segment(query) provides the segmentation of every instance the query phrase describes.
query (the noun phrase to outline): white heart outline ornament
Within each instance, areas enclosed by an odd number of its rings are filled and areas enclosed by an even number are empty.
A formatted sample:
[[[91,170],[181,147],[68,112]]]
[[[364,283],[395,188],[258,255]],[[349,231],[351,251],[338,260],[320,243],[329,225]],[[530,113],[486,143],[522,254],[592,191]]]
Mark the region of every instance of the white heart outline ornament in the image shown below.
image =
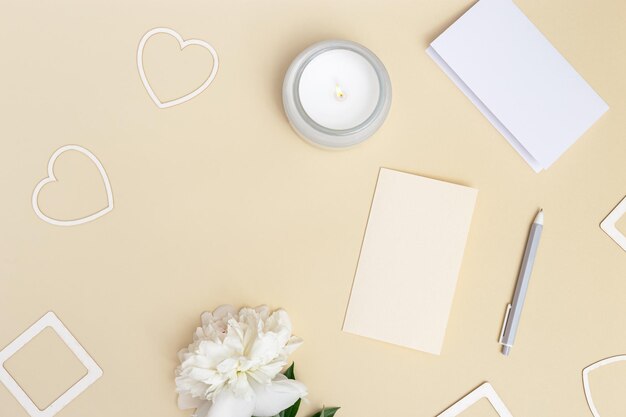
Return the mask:
[[[626,197],[624,197],[616,207],[612,211],[601,223],[601,227],[605,232],[610,237],[624,250],[626,251],[626,236],[617,229],[616,224],[619,220],[626,212]]]
[[[138,47],[137,56],[137,65],[141,80],[150,97],[159,108],[163,109],[187,102],[201,93],[212,83],[217,73],[219,65],[218,55],[214,48],[208,43],[202,40],[194,39],[184,40],[180,34],[169,28],[159,27],[148,31],[141,39]],[[203,47],[209,51],[213,59],[213,66],[209,76],[198,88],[183,96],[173,100],[162,102],[153,91],[146,77],[143,65],[143,52],[145,45],[150,38],[155,35],[163,33],[175,37],[180,45],[181,50],[190,45],[195,45]]]
[[[601,417],[596,407],[592,397],[590,388],[589,379],[589,373],[592,371],[604,366],[614,363],[622,361],[626,361],[626,355],[618,355],[606,358],[592,364],[583,369],[583,386],[586,399],[589,407],[594,417]]]
[[[39,182],[34,189],[32,196],[32,207],[38,217],[47,223],[59,226],[71,226],[83,224],[94,220],[104,215],[113,209],[113,198],[112,191],[109,179],[103,166],[93,153],[83,147],[76,145],[66,145],[56,150],[51,157],[49,161],[47,170],[48,176]],[[40,209],[38,205],[38,197],[41,190],[46,184],[57,181],[54,175],[54,165],[58,157],[66,151],[76,151],[81,153],[88,157],[97,167],[105,186],[107,197],[107,206],[95,213],[81,218],[70,220],[60,220],[52,218],[44,214]]]

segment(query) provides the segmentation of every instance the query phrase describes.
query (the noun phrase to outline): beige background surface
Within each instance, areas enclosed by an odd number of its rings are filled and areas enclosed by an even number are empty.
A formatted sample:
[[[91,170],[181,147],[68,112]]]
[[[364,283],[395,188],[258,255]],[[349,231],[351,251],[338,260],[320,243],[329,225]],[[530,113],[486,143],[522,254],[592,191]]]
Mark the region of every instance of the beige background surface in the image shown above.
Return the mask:
[[[187,343],[202,311],[229,302],[238,305],[268,304],[287,309],[305,343],[295,356],[299,377],[310,387],[309,410],[324,404],[343,406],[340,416],[433,416],[485,380],[490,380],[515,416],[590,416],[582,390],[581,369],[595,360],[626,352],[625,330],[626,254],[597,226],[626,193],[626,3],[621,0],[517,0],[521,8],[609,104],[612,109],[547,172],[536,175],[424,53],[427,44],[473,3],[468,0],[424,1],[323,0],[309,1],[77,1],[3,0],[0,18],[1,67],[0,182],[0,346],[4,346],[49,310],[53,309],[105,371],[103,377],[58,415],[63,417],[188,416],[176,408],[173,378],[177,350]],[[475,187],[480,191],[442,356],[436,357],[340,332],[377,174],[380,165]],[[361,147],[333,154],[307,145],[292,132],[281,109],[282,75],[296,54],[314,41],[346,37],[372,49],[387,66],[395,92],[390,117],[377,135]],[[29,203],[33,187],[44,175],[48,159],[55,149],[72,142],[92,150],[105,166],[113,187],[115,210],[95,222],[72,228],[53,227],[37,219]],[[143,33],[156,26],[171,26],[185,37],[205,39],[216,47],[222,64],[213,86],[189,103],[161,111],[150,100],[139,79],[135,63],[136,47]],[[496,342],[505,307],[512,293],[529,226],[538,205],[546,210],[546,226],[516,345],[510,359],[500,356]],[[69,155],[57,162],[61,184],[42,193],[42,207],[58,215],[74,216],[101,206],[103,194],[89,164]],[[60,386],[80,376],[80,366],[70,362],[56,381],[46,376],[65,361],[62,347],[46,348],[46,334],[8,366],[42,403],[54,398]],[[182,92],[203,72],[167,58],[181,56],[166,38],[147,50],[147,73],[164,97]],[[624,416],[625,365],[592,376],[602,417]],[[0,416],[27,416],[5,388],[0,388]],[[183,60],[211,66],[192,52]]]

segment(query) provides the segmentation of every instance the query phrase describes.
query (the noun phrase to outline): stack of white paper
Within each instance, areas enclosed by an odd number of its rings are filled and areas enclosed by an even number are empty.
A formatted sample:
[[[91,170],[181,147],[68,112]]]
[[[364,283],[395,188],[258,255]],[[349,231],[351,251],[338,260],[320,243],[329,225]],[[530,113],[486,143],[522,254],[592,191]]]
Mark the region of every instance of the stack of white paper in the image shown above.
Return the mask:
[[[608,109],[607,105],[550,43],[511,0],[481,0],[466,13],[432,43],[427,52],[432,58],[524,158],[536,172],[549,167]]]

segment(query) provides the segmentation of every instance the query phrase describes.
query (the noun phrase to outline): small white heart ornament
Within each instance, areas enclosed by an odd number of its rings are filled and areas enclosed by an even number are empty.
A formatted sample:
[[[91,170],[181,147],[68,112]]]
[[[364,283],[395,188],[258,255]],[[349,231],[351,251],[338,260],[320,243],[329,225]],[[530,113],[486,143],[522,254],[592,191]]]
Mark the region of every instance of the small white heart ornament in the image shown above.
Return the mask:
[[[600,414],[597,409],[592,397],[589,380],[589,375],[592,371],[597,369],[617,362],[626,361],[626,355],[619,355],[610,357],[603,359],[588,366],[583,370],[583,386],[586,399],[589,407],[594,417],[600,417]]]
[[[93,153],[83,147],[76,145],[66,145],[55,151],[48,163],[48,176],[39,182],[34,189],[32,197],[32,207],[38,217],[47,223],[59,226],[73,226],[83,224],[95,220],[113,210],[113,198],[112,191],[109,179],[103,166]],[[97,212],[81,218],[70,220],[60,220],[49,217],[40,210],[38,203],[38,196],[43,187],[47,184],[57,180],[54,174],[54,165],[58,157],[66,151],[76,151],[81,153],[88,157],[96,166],[100,174],[105,186],[107,197],[107,206]]]
[[[618,228],[617,230],[616,224],[622,216],[626,215],[626,197],[624,197],[611,213],[603,220],[600,226],[605,232],[610,237],[624,250],[626,251],[626,236]]]
[[[217,52],[210,44],[202,40],[194,39],[184,40],[180,34],[173,30],[168,28],[154,28],[146,33],[140,41],[137,53],[137,65],[141,80],[150,97],[159,108],[163,109],[187,102],[201,93],[212,83],[217,73],[219,64]],[[147,79],[143,65],[143,51],[148,40],[156,34],[167,34],[176,38],[180,46],[181,50],[190,45],[195,45],[200,46],[208,50],[213,59],[213,64],[211,72],[208,77],[198,88],[183,96],[173,100],[162,102],[154,92]]]

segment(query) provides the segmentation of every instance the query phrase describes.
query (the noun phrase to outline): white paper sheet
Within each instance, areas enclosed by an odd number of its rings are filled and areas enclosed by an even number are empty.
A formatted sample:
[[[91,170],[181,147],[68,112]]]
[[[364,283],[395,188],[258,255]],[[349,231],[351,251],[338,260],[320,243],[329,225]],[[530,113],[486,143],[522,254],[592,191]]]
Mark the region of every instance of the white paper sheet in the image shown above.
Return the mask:
[[[378,180],[344,325],[343,331],[435,354],[440,354],[477,194],[476,189],[382,168]]]

